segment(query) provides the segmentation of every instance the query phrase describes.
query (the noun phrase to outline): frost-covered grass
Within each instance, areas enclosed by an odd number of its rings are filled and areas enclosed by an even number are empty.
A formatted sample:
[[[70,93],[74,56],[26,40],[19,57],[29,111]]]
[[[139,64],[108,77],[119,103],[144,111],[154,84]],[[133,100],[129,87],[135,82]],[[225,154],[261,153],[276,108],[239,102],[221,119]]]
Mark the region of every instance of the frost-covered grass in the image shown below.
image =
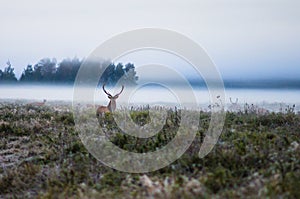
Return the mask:
[[[223,132],[216,146],[203,160],[198,157],[198,152],[209,124],[210,116],[209,112],[201,112],[199,129],[195,140],[186,153],[179,159],[170,165],[160,170],[144,174],[132,174],[120,172],[107,167],[90,155],[81,142],[74,125],[74,121],[71,109],[68,105],[52,105],[38,107],[22,104],[0,103],[0,198],[4,197],[79,198],[184,198],[214,197],[218,198],[273,197],[281,197],[300,198],[300,115],[294,112],[291,106],[285,113],[267,113],[260,115],[250,109],[234,113],[227,113]],[[148,139],[140,139],[129,136],[121,132],[108,135],[113,143],[126,150],[137,152],[153,151],[169,142],[175,135],[180,123],[180,114],[174,110],[169,110],[166,124],[161,132]],[[146,124],[149,120],[147,110],[136,110],[131,112],[131,118],[139,124]],[[109,113],[102,125],[108,132],[117,128]]]

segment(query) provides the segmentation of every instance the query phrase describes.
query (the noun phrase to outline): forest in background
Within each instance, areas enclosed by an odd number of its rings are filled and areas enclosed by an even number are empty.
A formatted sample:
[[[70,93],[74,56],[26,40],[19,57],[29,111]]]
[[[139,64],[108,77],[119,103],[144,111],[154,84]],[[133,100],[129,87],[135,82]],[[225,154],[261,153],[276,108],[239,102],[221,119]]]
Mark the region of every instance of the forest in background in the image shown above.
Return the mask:
[[[79,59],[75,57],[74,59],[66,58],[59,62],[54,58],[44,58],[32,65],[30,64],[25,67],[19,79],[15,74],[13,65],[8,61],[3,69],[0,68],[0,85],[3,84],[58,84],[56,85],[66,84],[73,85],[80,67],[84,62],[88,69],[89,77],[92,77],[100,67],[103,72],[102,76],[99,79],[99,85],[105,83],[108,85],[113,86],[118,82],[128,86],[133,85],[137,85],[138,78],[135,66],[133,63],[129,63],[125,64],[121,63],[114,63],[110,61],[101,60],[95,61],[86,61],[83,59]],[[300,79],[247,79],[235,78],[233,79],[224,79],[224,87],[230,89],[239,89],[243,88],[250,89],[300,89]],[[196,87],[206,87],[206,83],[202,78],[196,79],[188,77],[190,84]],[[171,80],[175,86],[178,82],[175,80]],[[85,81],[88,82],[89,78]]]
[[[21,78],[17,78],[14,71],[14,68],[9,60],[3,70],[0,69],[0,84],[32,84],[40,83],[51,84],[73,84],[76,78],[76,76],[81,65],[84,61],[84,59],[80,60],[81,59],[75,58],[71,59],[67,58],[58,63],[56,59],[44,58],[37,63],[33,65],[28,65],[23,71],[20,77]],[[130,63],[125,64],[119,63],[116,64],[109,61],[102,62],[104,63],[96,62],[90,62],[92,72],[94,67],[100,67],[104,71],[102,76],[99,79],[99,84],[105,83],[109,85],[115,85],[122,77],[122,83],[128,85],[135,85],[138,79],[136,73],[134,64]],[[89,65],[89,62],[85,64]]]

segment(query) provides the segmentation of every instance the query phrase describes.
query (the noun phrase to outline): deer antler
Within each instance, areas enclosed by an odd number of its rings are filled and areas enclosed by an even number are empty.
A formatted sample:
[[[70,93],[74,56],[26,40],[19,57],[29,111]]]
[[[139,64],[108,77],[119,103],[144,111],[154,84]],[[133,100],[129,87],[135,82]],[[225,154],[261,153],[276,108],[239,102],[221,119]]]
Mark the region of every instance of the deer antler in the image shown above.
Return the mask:
[[[118,96],[123,92],[124,88],[124,85],[122,85],[122,87],[121,91],[117,94],[114,96]]]
[[[235,102],[232,101],[231,97],[230,96],[230,102],[233,104],[237,104],[238,103],[238,99],[237,97]]]
[[[105,85],[104,83],[102,87],[103,89],[103,90],[107,95],[112,96],[109,92],[105,90]],[[121,91],[117,94],[114,96],[118,96],[123,92],[124,88],[124,85],[122,85],[122,87]]]
[[[105,82],[102,87],[104,92],[109,96],[112,96],[110,93],[105,90]]]

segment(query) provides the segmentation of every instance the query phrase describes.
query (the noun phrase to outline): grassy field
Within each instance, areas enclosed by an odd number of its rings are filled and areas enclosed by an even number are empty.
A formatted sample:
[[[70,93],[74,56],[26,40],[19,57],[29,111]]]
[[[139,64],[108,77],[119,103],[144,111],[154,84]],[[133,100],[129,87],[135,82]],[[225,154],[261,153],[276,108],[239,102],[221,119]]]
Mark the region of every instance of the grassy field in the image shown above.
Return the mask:
[[[203,160],[198,157],[198,152],[210,120],[210,114],[206,112],[201,112],[200,117],[201,123],[195,140],[186,153],[179,159],[170,165],[160,170],[144,174],[134,174],[119,172],[107,167],[90,155],[81,142],[75,129],[71,107],[64,105],[50,105],[37,107],[32,105],[7,103],[0,103],[0,198],[12,197],[65,198],[212,198],[300,198],[300,115],[294,111],[293,107],[289,107],[281,113],[269,113],[260,115],[248,107],[237,113],[227,113],[223,132],[216,146]],[[175,136],[180,120],[180,115],[174,111],[169,111],[167,124],[161,132],[153,137],[146,140],[129,137],[121,133],[110,136],[110,140],[121,148],[131,151],[142,152],[153,151],[163,146]],[[149,120],[147,111],[132,111],[131,116],[138,124],[145,124]],[[110,116],[107,114],[107,125],[111,125],[110,128],[115,128]]]

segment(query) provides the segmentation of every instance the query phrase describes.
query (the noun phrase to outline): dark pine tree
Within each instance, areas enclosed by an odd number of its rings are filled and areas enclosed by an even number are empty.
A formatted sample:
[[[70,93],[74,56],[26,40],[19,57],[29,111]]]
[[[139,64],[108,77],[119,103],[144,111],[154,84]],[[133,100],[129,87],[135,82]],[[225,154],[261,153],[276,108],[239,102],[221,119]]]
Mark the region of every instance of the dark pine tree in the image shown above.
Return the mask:
[[[0,74],[0,78],[1,82],[6,83],[17,83],[17,79],[14,72],[14,69],[11,65],[10,60],[9,62],[8,60],[7,65],[4,69],[4,71],[1,71]]]

